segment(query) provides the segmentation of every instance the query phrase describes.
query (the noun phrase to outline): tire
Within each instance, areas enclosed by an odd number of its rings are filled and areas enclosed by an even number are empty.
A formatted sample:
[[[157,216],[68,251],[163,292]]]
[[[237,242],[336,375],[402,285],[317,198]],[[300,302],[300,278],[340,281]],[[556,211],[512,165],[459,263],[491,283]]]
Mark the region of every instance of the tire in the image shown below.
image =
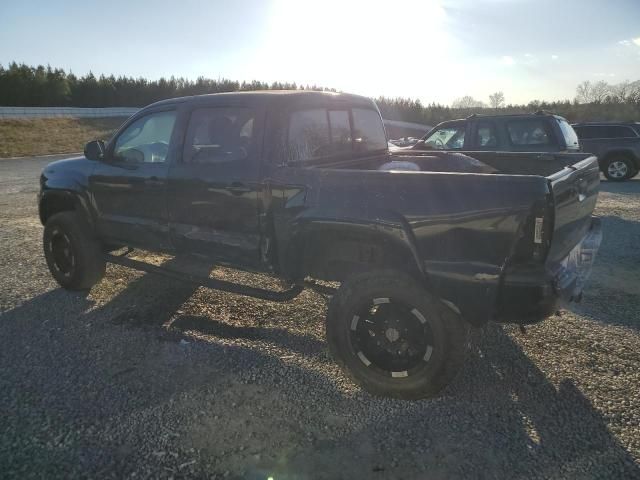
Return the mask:
[[[64,211],[51,216],[46,222],[43,235],[43,244],[45,257],[49,270],[56,281],[64,288],[70,290],[86,290],[91,288],[103,278],[105,271],[105,263],[100,242],[94,238],[89,227],[77,213],[69,211]]]
[[[637,173],[636,166],[630,158],[617,156],[616,157],[612,157],[606,160],[603,172],[606,178],[610,181],[618,182],[626,180],[633,177]]]
[[[330,301],[326,322],[327,341],[332,356],[350,378],[364,389],[375,395],[411,400],[436,396],[451,382],[463,365],[469,349],[469,325],[407,274],[392,270],[378,270],[355,275],[344,282]]]

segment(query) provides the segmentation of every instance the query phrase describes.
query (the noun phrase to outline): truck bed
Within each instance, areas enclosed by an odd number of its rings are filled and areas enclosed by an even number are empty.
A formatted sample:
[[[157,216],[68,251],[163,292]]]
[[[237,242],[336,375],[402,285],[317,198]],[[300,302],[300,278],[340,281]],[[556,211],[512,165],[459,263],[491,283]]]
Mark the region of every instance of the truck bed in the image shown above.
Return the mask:
[[[378,156],[326,164],[322,166],[337,168],[350,168],[366,170],[379,170],[381,166],[392,161],[416,163],[420,171],[441,172],[509,174],[514,175],[534,175],[549,177],[569,166],[579,162],[592,155],[585,153],[555,153],[521,152],[471,151],[430,151],[401,150],[393,152],[390,156]],[[458,161],[463,156],[470,157],[484,164],[490,168],[480,168],[480,166]]]
[[[361,159],[329,163],[296,169],[296,176],[312,184],[308,198],[308,218],[331,216],[334,223],[352,223],[356,219],[377,229],[397,229],[399,236],[411,240],[433,286],[442,297],[455,303],[468,318],[487,318],[495,305],[489,299],[496,301],[505,272],[531,265],[531,257],[521,255],[523,239],[527,249],[540,247],[544,253],[534,262],[548,272],[556,271],[572,250],[578,246],[590,229],[599,186],[599,171],[596,157],[585,154],[556,154],[485,152],[464,152],[492,166],[490,174],[453,170],[447,163],[447,152],[430,152],[424,155],[412,154],[382,155]],[[411,162],[420,166],[420,171],[379,171],[392,160]]]

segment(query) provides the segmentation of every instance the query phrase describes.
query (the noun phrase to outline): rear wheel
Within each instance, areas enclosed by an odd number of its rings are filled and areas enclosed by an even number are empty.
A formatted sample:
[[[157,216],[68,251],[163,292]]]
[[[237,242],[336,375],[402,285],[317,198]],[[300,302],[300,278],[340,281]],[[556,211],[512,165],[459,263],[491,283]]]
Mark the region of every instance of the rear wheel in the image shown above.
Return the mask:
[[[64,288],[71,290],[87,290],[100,281],[105,272],[105,262],[100,243],[92,236],[89,228],[77,213],[65,210],[52,216],[46,221],[43,237],[44,252],[46,261],[50,271],[55,280]]]
[[[350,377],[370,393],[405,399],[414,399],[434,396],[450,383],[463,365],[467,350],[469,328],[463,320],[422,287],[418,282],[404,273],[390,270],[379,270],[356,275],[344,282],[332,299],[327,318],[327,340],[333,356]]]
[[[603,172],[606,178],[611,181],[623,181],[635,175],[636,171],[635,165],[629,158],[623,157],[614,157],[606,161],[604,172]]]

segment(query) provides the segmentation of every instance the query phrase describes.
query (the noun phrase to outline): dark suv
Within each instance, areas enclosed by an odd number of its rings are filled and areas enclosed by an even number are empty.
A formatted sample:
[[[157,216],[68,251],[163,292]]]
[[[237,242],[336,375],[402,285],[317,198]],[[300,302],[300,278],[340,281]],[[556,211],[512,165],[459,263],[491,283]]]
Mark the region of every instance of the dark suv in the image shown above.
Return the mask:
[[[580,150],[578,138],[569,123],[562,117],[545,112],[541,111],[534,114],[484,115],[475,115],[462,119],[442,122],[435,127],[410,149],[414,150],[494,151],[509,152],[576,152]]]
[[[600,167],[606,178],[612,181],[623,181],[635,176],[640,169],[640,123],[636,122],[602,123],[589,122],[591,123],[578,123],[573,125],[574,129],[578,135],[583,151],[595,154],[598,158]]]

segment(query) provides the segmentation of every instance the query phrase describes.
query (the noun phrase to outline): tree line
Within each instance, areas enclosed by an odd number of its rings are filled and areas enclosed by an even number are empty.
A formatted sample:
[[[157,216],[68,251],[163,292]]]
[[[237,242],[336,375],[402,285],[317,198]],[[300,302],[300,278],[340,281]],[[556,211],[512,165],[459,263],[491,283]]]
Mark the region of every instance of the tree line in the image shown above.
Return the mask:
[[[150,81],[144,78],[136,78],[124,76],[104,75],[97,77],[92,73],[79,77],[70,72],[66,73],[64,69],[40,66],[34,67],[13,62],[6,69],[0,64],[0,106],[41,106],[106,107],[141,107],[160,100],[174,97],[247,90],[296,89],[331,90],[314,85],[300,86],[295,83],[279,82],[268,83],[259,81],[241,82],[225,79],[212,79],[200,77],[195,80],[173,77]]]
[[[200,77],[195,80],[174,77],[155,80],[122,76],[96,76],[92,73],[81,76],[56,68],[40,66],[35,67],[13,62],[6,67],[0,66],[0,106],[140,107],[164,99],[172,97],[246,90],[301,89],[336,91],[314,85],[299,85],[295,83],[277,82],[270,83],[258,81],[240,82],[222,78],[216,79]],[[528,113],[543,109],[564,116],[570,121],[605,120],[640,120],[640,80],[611,85],[603,81],[593,83],[586,81],[577,86],[575,99],[551,102],[535,100],[526,104],[506,104],[504,92],[496,92],[489,96],[488,104],[468,96],[459,97],[450,106],[437,103],[423,104],[418,99],[379,97],[376,101],[385,118],[433,125],[445,120],[464,117],[472,114],[513,113]]]

